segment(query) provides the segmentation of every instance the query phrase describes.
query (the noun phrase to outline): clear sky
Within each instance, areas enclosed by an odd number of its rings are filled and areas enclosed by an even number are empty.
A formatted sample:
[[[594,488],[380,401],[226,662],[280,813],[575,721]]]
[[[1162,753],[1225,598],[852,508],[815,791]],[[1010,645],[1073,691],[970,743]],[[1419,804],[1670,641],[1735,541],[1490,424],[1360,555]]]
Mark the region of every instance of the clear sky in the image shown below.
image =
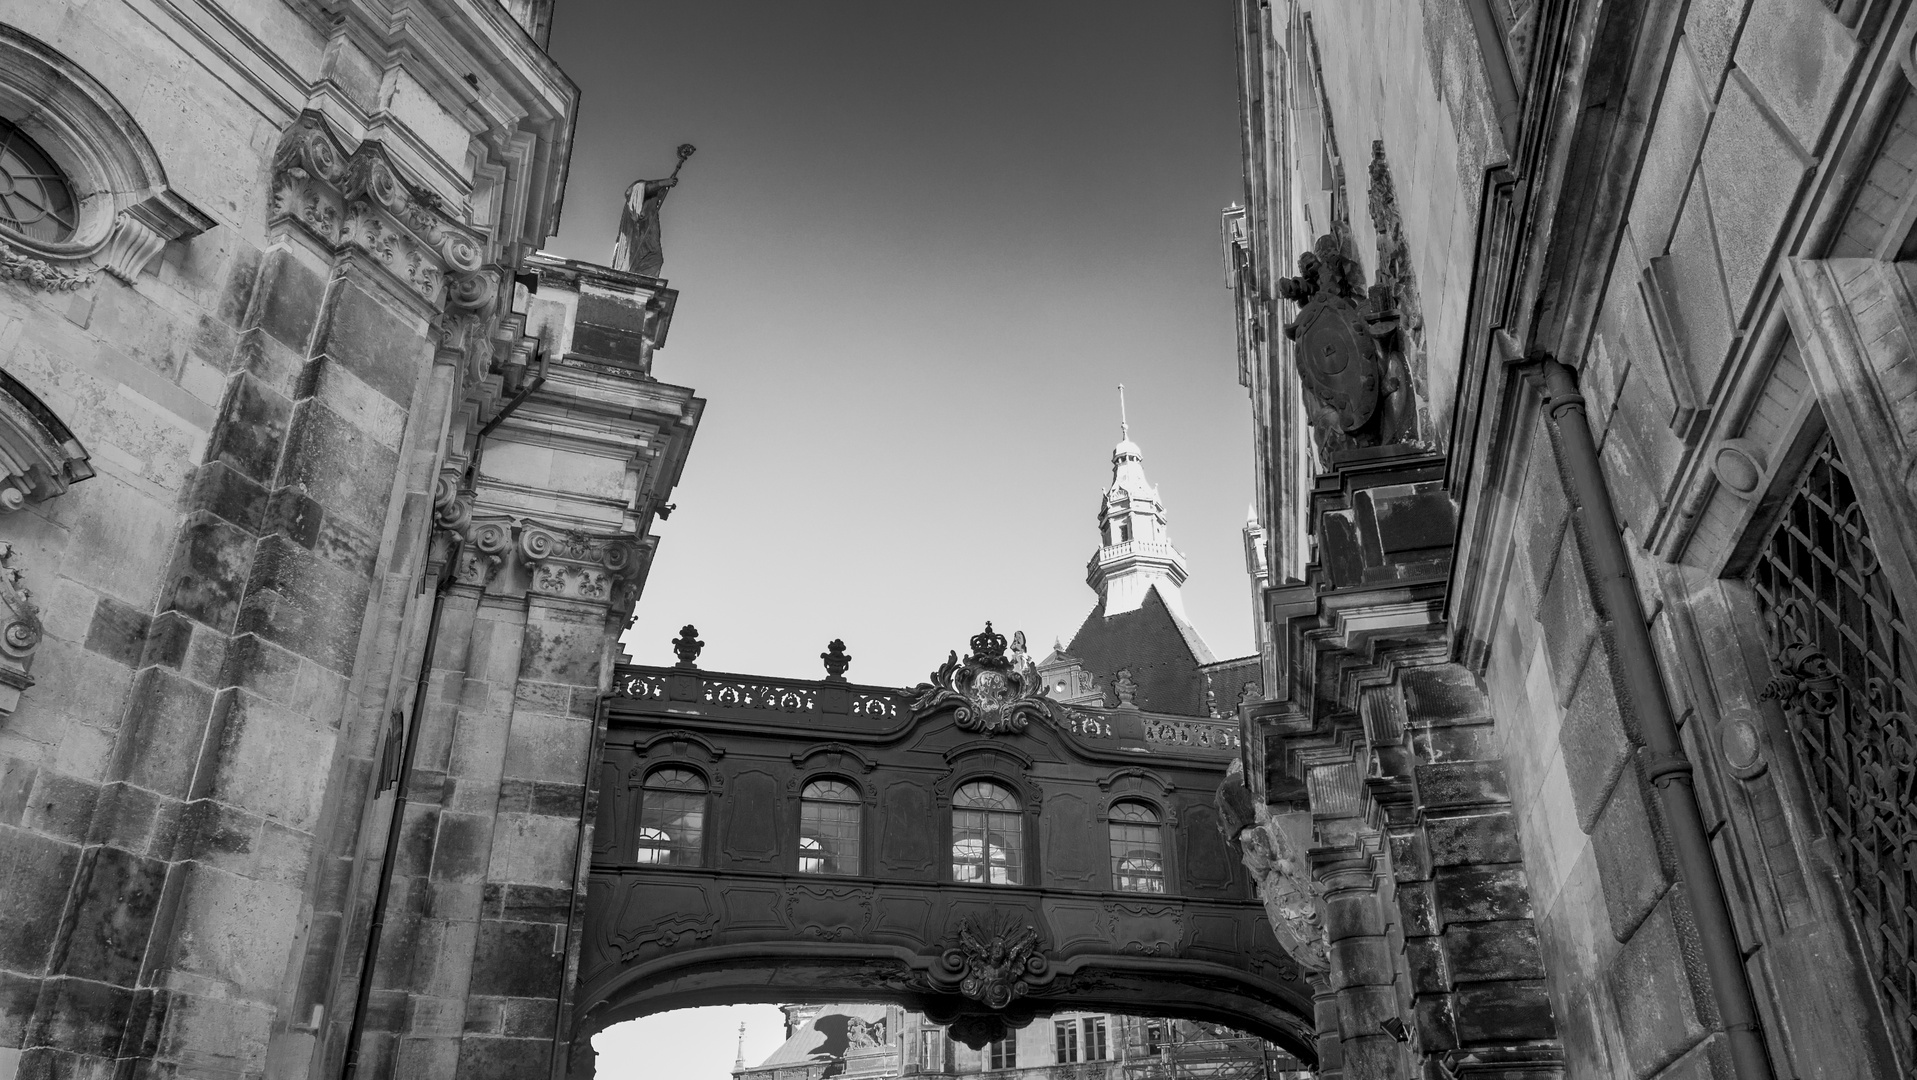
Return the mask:
[[[1251,651],[1251,606],[1238,533],[1252,495],[1249,401],[1237,382],[1230,293],[1224,279],[1219,210],[1242,199],[1230,10],[1227,0],[974,0],[959,5],[877,0],[559,0],[551,51],[583,93],[557,254],[606,262],[627,183],[669,173],[678,143],[698,145],[663,213],[664,276],[681,293],[667,347],[654,360],[659,379],[694,387],[708,402],[627,647],[639,662],[670,663],[669,638],[691,621],[707,643],[702,667],[814,678],[831,637],[847,641],[855,681],[914,684],[992,618],[1000,631],[1025,630],[1035,649],[1072,636],[1096,599],[1083,580],[1117,429],[1116,383],[1126,383],[1132,427],[1192,575],[1184,590],[1191,619],[1221,659]],[[725,1037],[712,1065],[615,1065],[601,1075],[717,1079],[730,1070],[734,1040]]]

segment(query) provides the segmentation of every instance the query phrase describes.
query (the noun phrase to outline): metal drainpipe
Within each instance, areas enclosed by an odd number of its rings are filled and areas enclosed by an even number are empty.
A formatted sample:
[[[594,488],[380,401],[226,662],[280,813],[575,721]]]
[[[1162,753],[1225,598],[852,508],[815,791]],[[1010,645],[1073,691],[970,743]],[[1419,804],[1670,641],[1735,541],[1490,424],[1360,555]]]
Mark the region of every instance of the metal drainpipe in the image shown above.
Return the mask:
[[[1582,398],[1572,370],[1549,356],[1526,364],[1542,377],[1543,409],[1558,436],[1567,497],[1574,506],[1579,536],[1593,583],[1611,613],[1619,674],[1638,719],[1647,758],[1646,778],[1654,785],[1662,813],[1671,831],[1679,878],[1689,897],[1719,1016],[1725,1031],[1738,1080],[1773,1080],[1774,1073],[1757,1018],[1753,992],[1696,795],[1691,764],[1685,752],[1665,686]]]
[[[343,1080],[352,1080],[357,1074],[374,973],[405,814],[437,642],[442,616],[444,599],[454,578],[452,573],[453,559],[449,557],[435,586],[423,652],[406,734],[400,770],[395,785],[395,798],[370,917],[367,943],[360,968],[360,975],[341,1075]]]

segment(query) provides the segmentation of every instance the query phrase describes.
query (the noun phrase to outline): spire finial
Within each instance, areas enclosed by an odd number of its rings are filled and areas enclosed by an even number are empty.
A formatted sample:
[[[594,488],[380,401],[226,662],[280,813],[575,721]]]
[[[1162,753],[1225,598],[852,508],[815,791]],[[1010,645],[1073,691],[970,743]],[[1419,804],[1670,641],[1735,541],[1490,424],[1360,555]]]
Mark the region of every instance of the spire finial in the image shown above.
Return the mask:
[[[1118,387],[1119,400],[1121,415],[1121,441],[1128,440],[1128,423],[1126,413],[1124,390],[1124,384],[1120,383]]]
[[[741,1070],[745,1068],[745,1063],[743,1055],[743,1045],[745,1036],[746,1024],[742,1021],[739,1026],[737,1050],[735,1062],[735,1070]]]

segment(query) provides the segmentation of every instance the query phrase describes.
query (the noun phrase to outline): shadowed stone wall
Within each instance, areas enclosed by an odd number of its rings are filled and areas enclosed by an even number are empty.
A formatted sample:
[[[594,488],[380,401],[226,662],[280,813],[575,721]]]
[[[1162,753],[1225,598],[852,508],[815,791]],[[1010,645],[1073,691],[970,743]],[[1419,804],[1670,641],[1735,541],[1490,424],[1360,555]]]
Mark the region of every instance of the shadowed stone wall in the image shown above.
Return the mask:
[[[1318,822],[1338,786],[1317,783],[1304,718],[1348,712],[1368,821],[1388,836],[1404,944],[1403,1013],[1415,1049],[1464,1038],[1464,989],[1448,991],[1450,1015],[1438,1024],[1435,972],[1469,972],[1468,935],[1443,930],[1444,877],[1461,873],[1499,918],[1529,918],[1533,953],[1503,952],[1504,994],[1540,988],[1561,1042],[1566,1076],[1750,1076],[1731,1060],[1722,996],[1701,955],[1703,908],[1681,865],[1659,785],[1693,785],[1715,865],[1691,868],[1723,882],[1772,1076],[1833,1077],[1908,1073],[1912,1040],[1907,917],[1889,897],[1910,893],[1909,803],[1871,794],[1910,783],[1898,749],[1907,740],[1912,648],[1900,614],[1917,601],[1910,536],[1917,457],[1908,265],[1917,200],[1909,3],[1754,0],[1680,6],[1523,3],[1323,4],[1240,5],[1249,227],[1237,291],[1241,323],[1268,328],[1252,352],[1274,387],[1291,378],[1272,283],[1319,232],[1348,228],[1369,271],[1375,269],[1359,206],[1361,148],[1375,143],[1389,162],[1422,304],[1443,489],[1459,512],[1455,554],[1429,650],[1478,701],[1422,735],[1390,736],[1357,685],[1329,692],[1321,671],[1248,711],[1249,784],[1265,801],[1261,822],[1307,805]],[[1603,595],[1592,538],[1579,532],[1568,461],[1519,362],[1549,356],[1574,367],[1658,669],[1623,667],[1618,637],[1635,630]],[[1276,424],[1261,454],[1265,512],[1303,500],[1285,430]],[[1505,822],[1447,873],[1432,848],[1434,822],[1453,815]],[[1688,781],[1647,748],[1644,699],[1660,686],[1678,725]],[[1434,694],[1400,677],[1408,731]],[[1346,844],[1334,862],[1342,896],[1357,880]],[[1291,601],[1282,585],[1269,591],[1275,636]],[[1314,656],[1345,639],[1313,630]],[[1314,524],[1264,520],[1268,536]],[[1878,644],[1846,645],[1840,623]]]

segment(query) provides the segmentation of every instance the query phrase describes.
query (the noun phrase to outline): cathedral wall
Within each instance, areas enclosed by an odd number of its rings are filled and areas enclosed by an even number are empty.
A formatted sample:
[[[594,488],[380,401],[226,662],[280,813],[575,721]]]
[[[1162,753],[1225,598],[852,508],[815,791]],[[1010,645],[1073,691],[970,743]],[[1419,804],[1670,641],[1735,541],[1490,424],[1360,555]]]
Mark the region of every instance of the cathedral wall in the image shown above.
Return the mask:
[[[516,349],[497,268],[517,262],[521,226],[543,237],[556,191],[517,155],[568,127],[574,91],[496,4],[438,3],[425,23],[389,24],[383,11],[258,0],[187,10],[102,1],[85,4],[0,3],[0,39],[52,58],[45,75],[6,58],[0,116],[35,136],[88,197],[136,203],[155,232],[121,231],[98,254],[43,263],[7,247],[0,282],[0,367],[69,428],[91,474],[0,518],[0,535],[40,617],[28,685],[0,723],[0,1076],[97,1075],[131,1060],[134,1075],[294,1076],[337,1067],[359,967],[393,768],[431,605],[428,533],[460,518],[453,496],[475,418],[493,415],[507,387],[494,365]],[[600,597],[518,601],[534,649],[482,657],[487,677],[564,683],[560,701],[504,713],[482,834],[471,876],[472,910],[427,972],[389,948],[381,983],[432,988],[457,1061],[461,1034],[537,1036],[545,1060],[553,1043],[594,700],[618,625],[605,608],[631,603],[634,563]],[[669,489],[697,412],[679,387],[635,397],[555,374],[548,401],[583,393],[626,412],[573,444],[602,443],[621,465],[565,524],[641,531],[615,508]],[[537,917],[548,978],[535,987],[473,961],[519,962],[479,909],[511,922]],[[652,466],[628,430],[659,412],[666,466],[643,482],[625,470]],[[95,94],[100,119],[76,125],[72,90],[32,94],[31,79]],[[430,831],[409,834],[429,858],[450,861],[471,851]],[[466,1075],[520,1075],[474,1045]],[[138,189],[111,189],[111,169],[143,170]],[[572,719],[562,738],[531,716],[541,711]],[[122,141],[88,159],[97,128]],[[535,812],[534,784],[561,785]],[[517,888],[548,890],[521,904]]]

